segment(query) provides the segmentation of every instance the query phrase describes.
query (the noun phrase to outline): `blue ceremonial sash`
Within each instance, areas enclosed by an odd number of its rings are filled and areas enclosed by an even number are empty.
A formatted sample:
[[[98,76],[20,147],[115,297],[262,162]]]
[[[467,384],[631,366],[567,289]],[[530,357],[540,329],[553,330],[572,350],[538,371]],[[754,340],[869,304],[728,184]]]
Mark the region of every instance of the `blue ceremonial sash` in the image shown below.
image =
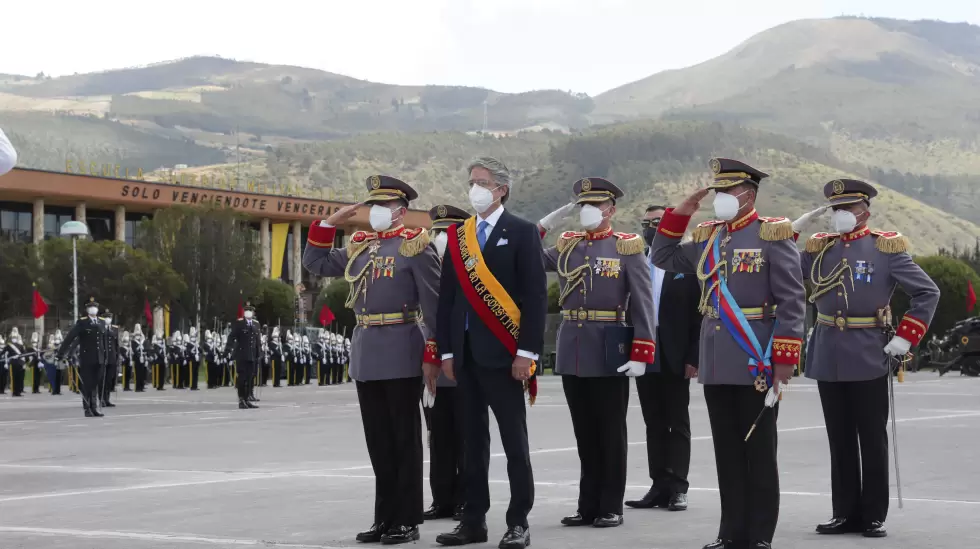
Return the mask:
[[[767,386],[772,386],[772,366],[771,359],[774,331],[764,351],[740,307],[733,297],[728,287],[726,278],[720,275],[721,254],[718,235],[720,231],[720,226],[712,234],[705,246],[711,245],[711,253],[705,258],[703,275],[711,277],[711,300],[714,307],[719,313],[722,323],[736,342],[749,357],[749,371],[754,379],[759,379],[760,373],[764,375]]]

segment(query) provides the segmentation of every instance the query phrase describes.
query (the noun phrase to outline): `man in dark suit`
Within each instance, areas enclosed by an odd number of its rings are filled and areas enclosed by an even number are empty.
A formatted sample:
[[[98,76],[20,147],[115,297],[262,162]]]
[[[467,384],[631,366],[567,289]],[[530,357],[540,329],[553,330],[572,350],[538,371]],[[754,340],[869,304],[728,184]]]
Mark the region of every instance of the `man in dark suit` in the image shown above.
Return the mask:
[[[437,542],[445,546],[487,542],[486,514],[490,506],[488,479],[490,441],[488,407],[494,411],[508,463],[511,497],[506,517],[508,529],[498,547],[505,549],[522,549],[530,543],[527,516],[534,502],[534,485],[528,445],[524,388],[532,373],[532,364],[542,351],[547,301],[546,275],[541,254],[541,241],[536,225],[511,214],[502,207],[510,195],[511,175],[505,164],[493,158],[479,158],[469,166],[470,202],[479,214],[449,228],[446,254],[443,258],[437,326],[437,343],[446,377],[457,381],[464,426],[464,458],[466,462],[465,508],[462,520],[453,532],[437,536]],[[434,378],[427,385],[435,386]]]
[[[102,388],[100,383],[104,370],[107,358],[106,341],[106,324],[98,319],[99,304],[93,296],[86,305],[87,316],[78,320],[60,345],[56,355],[59,362],[66,358],[77,343],[79,350],[78,356],[80,375],[79,379],[85,417],[100,417],[104,415],[97,409]]]
[[[667,508],[672,511],[687,510],[688,475],[691,450],[691,435],[689,409],[690,379],[697,377],[701,315],[698,310],[700,291],[697,276],[678,273],[670,273],[650,264],[650,270],[653,293],[657,340],[654,369],[635,379],[646,429],[648,466],[653,485],[641,499],[624,502],[627,506],[635,508]],[[651,244],[665,210],[664,206],[649,206],[642,222],[644,238]]]
[[[247,301],[244,307],[244,318],[236,320],[228,337],[225,352],[229,355],[234,349],[234,358],[236,362],[236,383],[240,409],[259,408],[249,398],[250,383],[256,371],[256,367],[262,355],[261,350],[261,336],[259,323],[254,318],[254,307]]]
[[[106,364],[101,386],[100,398],[102,407],[116,407],[110,400],[111,394],[115,389],[118,371],[120,350],[118,326],[112,325],[113,316],[111,312],[107,307],[99,317],[105,323],[106,353]]]

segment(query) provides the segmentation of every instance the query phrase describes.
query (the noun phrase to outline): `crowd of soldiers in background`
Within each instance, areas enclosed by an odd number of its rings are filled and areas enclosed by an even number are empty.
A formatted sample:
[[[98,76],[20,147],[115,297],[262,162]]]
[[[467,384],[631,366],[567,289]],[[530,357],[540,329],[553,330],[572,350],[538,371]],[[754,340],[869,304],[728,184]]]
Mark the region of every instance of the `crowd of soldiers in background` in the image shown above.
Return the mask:
[[[235,370],[227,333],[205,330],[201,341],[198,330],[192,326],[186,335],[176,331],[168,338],[158,335],[146,338],[139,323],[132,330],[120,332],[117,375],[105,379],[106,388],[100,394],[111,392],[121,382],[123,391],[144,392],[147,385],[157,390],[164,390],[167,384],[176,389],[198,390],[198,383],[203,371],[206,387],[210,389],[235,386]],[[263,326],[261,371],[256,374],[253,385],[279,387],[284,379],[288,387],[315,383],[320,386],[351,382],[347,369],[350,353],[350,340],[341,334],[322,329],[314,338],[287,330],[283,333],[278,327]],[[74,349],[60,365],[54,356],[65,338],[60,329],[49,334],[45,343],[36,331],[26,344],[16,326],[6,338],[0,333],[0,395],[10,389],[12,396],[21,396],[25,391],[25,382],[30,372],[30,393],[39,394],[44,384],[52,395],[59,395],[64,384],[74,393],[79,393],[78,348]]]

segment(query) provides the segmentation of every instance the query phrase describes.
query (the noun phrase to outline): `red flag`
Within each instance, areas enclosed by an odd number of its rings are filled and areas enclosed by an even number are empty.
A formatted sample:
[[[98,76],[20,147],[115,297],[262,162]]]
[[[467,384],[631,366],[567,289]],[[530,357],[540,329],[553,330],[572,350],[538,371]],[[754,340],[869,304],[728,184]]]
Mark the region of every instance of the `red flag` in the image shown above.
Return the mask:
[[[39,318],[45,315],[48,310],[48,306],[43,299],[36,287],[35,286],[33,294],[32,312],[35,319]]]
[[[152,309],[148,299],[146,297],[144,307],[144,314],[146,319],[147,327],[152,329],[153,322],[153,318]]]
[[[977,302],[977,298],[976,294],[972,285],[972,281],[968,279],[967,300],[967,311],[972,312],[975,307]]]
[[[239,319],[244,318],[244,312],[243,303],[240,301],[237,314],[237,318]]]
[[[324,304],[321,309],[319,316],[319,321],[323,327],[330,323],[336,318],[334,314],[327,304]]]

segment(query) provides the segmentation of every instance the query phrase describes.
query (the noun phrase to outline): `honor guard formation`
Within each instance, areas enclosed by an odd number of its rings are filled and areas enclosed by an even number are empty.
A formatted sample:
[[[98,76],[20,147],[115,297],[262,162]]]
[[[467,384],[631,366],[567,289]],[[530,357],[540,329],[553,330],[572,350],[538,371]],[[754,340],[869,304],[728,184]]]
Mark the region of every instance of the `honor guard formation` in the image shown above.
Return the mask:
[[[346,302],[357,323],[350,337],[324,330],[287,329],[262,323],[250,302],[229,329],[163,334],[121,330],[93,296],[69,333],[33,334],[26,343],[16,327],[0,338],[1,388],[21,398],[29,372],[33,394],[44,384],[57,396],[63,384],[81,396],[85,417],[102,417],[119,382],[123,391],[197,389],[200,376],[207,390],[235,386],[239,409],[257,409],[256,387],[355,383],[365,440],[375,478],[372,525],[354,537],[361,543],[401,544],[418,541],[423,520],[452,519],[457,525],[434,539],[439,545],[454,546],[488,542],[490,410],[506,457],[511,496],[500,549],[520,549],[530,545],[534,486],[527,425],[542,365],[548,272],[557,275],[560,316],[553,369],[560,377],[581,469],[576,507],[554,520],[569,528],[622,526],[625,507],[688,510],[688,475],[691,461],[690,380],[704,385],[721,505],[717,531],[703,549],[771,549],[781,509],[776,425],[785,384],[798,374],[816,380],[829,442],[832,496],[828,520],[815,526],[816,533],[883,537],[889,504],[889,453],[897,454],[893,385],[908,354],[926,335],[940,296],[938,287],[912,259],[906,236],[869,226],[876,188],[853,178],[830,181],[823,190],[827,203],[795,220],[761,216],[755,205],[760,192],[772,192],[768,175],[737,159],[711,159],[711,182],[673,207],[650,205],[644,215],[641,234],[618,231],[612,223],[624,191],[605,177],[584,177],[571,184],[571,201],[533,224],[506,210],[513,183],[511,171],[496,158],[479,158],[467,170],[471,211],[445,203],[430,208],[431,229],[405,227],[402,220],[418,193],[408,183],[386,174],[367,177],[365,202],[350,205],[312,224],[302,260],[305,269],[321,277],[343,277],[350,287]],[[650,490],[639,499],[625,501],[630,378],[635,380],[646,431]],[[334,247],[337,230],[366,205],[372,230],[353,232],[345,248]],[[798,246],[800,234],[829,209],[832,232],[818,232]],[[893,318],[889,303],[897,288],[911,298],[902,318]],[[715,219],[691,226],[702,201],[711,193]],[[430,505],[424,505],[423,442],[430,448]],[[803,333],[806,306],[816,307],[816,325],[808,337]],[[554,233],[577,212],[578,229]]]

